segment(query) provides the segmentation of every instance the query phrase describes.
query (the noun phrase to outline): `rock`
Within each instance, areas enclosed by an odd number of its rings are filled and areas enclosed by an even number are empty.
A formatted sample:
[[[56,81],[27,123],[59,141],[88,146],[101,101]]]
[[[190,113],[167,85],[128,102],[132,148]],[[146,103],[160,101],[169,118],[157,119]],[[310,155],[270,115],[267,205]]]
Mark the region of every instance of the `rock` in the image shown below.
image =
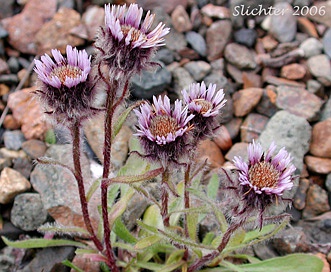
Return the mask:
[[[173,30],[171,30],[169,34],[165,36],[165,40],[166,46],[167,48],[173,51],[178,52],[186,48],[187,46],[187,42],[185,38],[184,34],[181,33],[176,31],[174,28]]]
[[[99,116],[89,120],[85,123],[84,130],[87,140],[93,151],[97,156],[100,161],[103,162],[103,154],[104,130],[104,116]],[[111,157],[111,161],[113,168],[116,172],[122,166],[123,166],[128,154],[128,141],[132,136],[132,132],[129,127],[124,125],[116,137],[113,143],[112,148]]]
[[[175,8],[171,14],[171,15],[173,26],[178,32],[186,32],[191,30],[192,28],[192,24],[188,15],[185,9],[182,5],[179,5],[175,7]]]
[[[42,224],[46,221],[47,217],[47,212],[44,208],[39,194],[31,193],[26,193],[24,194],[20,194],[15,197],[13,207],[11,211],[11,222],[17,227],[25,231],[31,231],[35,230]]]
[[[185,68],[179,67],[172,71],[173,79],[176,92],[178,93],[181,98],[181,90],[186,89],[187,89],[190,84],[195,82],[193,78],[190,74]]]
[[[47,148],[46,144],[43,141],[32,139],[22,143],[22,148],[27,154],[31,159],[36,159],[40,157],[44,156],[45,152],[46,152]]]
[[[16,131],[5,131],[3,135],[4,139],[4,143],[6,148],[12,150],[18,150],[21,148],[22,144],[25,140],[23,133],[19,130],[14,130]]]
[[[7,63],[7,62],[0,58],[0,74],[10,73],[9,72],[9,67]]]
[[[322,51],[323,47],[322,43],[317,39],[312,37],[311,37],[302,42],[299,47],[301,49],[304,51],[304,56],[307,58],[309,58],[313,56],[320,55]]]
[[[330,59],[331,57],[331,27],[324,33],[323,40],[323,46],[324,52]]]
[[[307,86],[307,90],[311,93],[316,95],[320,97],[324,97],[324,86],[318,81],[313,79],[309,79],[306,84]]]
[[[250,89],[241,90],[237,92],[233,95],[233,102],[234,112],[235,116],[240,117],[244,116],[251,112],[254,108],[259,102],[263,94],[263,89],[259,88],[248,88]]]
[[[230,21],[228,20],[220,20],[222,21],[217,21],[213,23],[212,24],[207,30],[206,34],[207,52],[207,57],[209,61],[212,61],[222,57],[224,49],[226,45],[229,41],[231,37],[232,30],[232,26]]]
[[[156,61],[159,61],[167,65],[171,64],[174,60],[174,56],[172,51],[167,48],[160,48],[162,49],[158,50],[155,57]]]
[[[301,79],[306,75],[306,70],[304,66],[296,63],[294,63],[282,67],[281,70],[281,76],[288,79],[292,80],[296,80]]]
[[[23,268],[16,271],[19,272],[42,271],[49,271],[66,272],[68,267],[63,264],[62,265],[62,261],[67,259],[72,260],[74,256],[75,252],[75,248],[67,246],[63,246],[59,247],[48,247],[41,250],[37,252],[35,256],[29,264]]]
[[[278,45],[278,41],[276,41],[271,35],[268,35],[264,36],[261,40],[261,41],[265,50],[269,52],[270,51],[274,50],[277,46]]]
[[[322,111],[320,120],[322,121],[327,119],[331,117],[331,97],[329,97],[329,98],[325,104],[324,105]]]
[[[7,158],[11,160],[19,158],[26,158],[27,156],[27,154],[22,150],[17,151],[6,149],[8,148],[1,148],[0,151],[0,157]]]
[[[185,37],[188,43],[192,48],[194,50],[201,56],[204,57],[207,55],[207,46],[204,38],[198,33],[193,31],[190,31],[185,34]]]
[[[14,198],[17,195],[30,189],[31,186],[28,180],[18,172],[10,168],[6,167],[2,170],[0,177],[0,203],[3,204],[7,204],[11,202]]]
[[[279,86],[277,89],[277,96],[276,105],[281,109],[286,110],[295,115],[303,117],[309,121],[314,121],[318,120],[318,115],[323,104],[323,101],[318,97],[314,95],[303,89],[297,88],[293,88],[285,86]]]
[[[301,88],[305,88],[305,84],[300,82],[295,81],[282,78],[281,78],[274,76],[268,75],[264,77],[264,82],[270,84],[278,86],[282,86],[283,85],[291,87]]]
[[[245,160],[247,160],[248,157],[247,152],[248,143],[240,142],[237,143],[236,142],[226,154],[225,157],[228,161],[232,161],[233,160],[235,156],[239,156],[243,158]]]
[[[86,258],[82,255],[78,255],[78,254],[74,256],[72,263],[83,271],[96,272],[100,272],[100,264],[88,258]],[[74,270],[71,270],[71,272],[74,272]]]
[[[61,167],[55,166],[51,163],[46,166],[38,163],[30,175],[30,181],[35,191],[39,193],[44,206],[55,220],[65,226],[72,225],[81,227],[85,227],[82,215],[77,183],[73,176],[68,170]],[[73,167],[72,156],[72,145],[67,144],[63,145],[51,145],[44,156],[51,160],[62,163],[69,167]],[[89,202],[89,209],[91,220],[93,225],[96,226],[99,218],[97,207],[100,203],[100,194],[98,189]],[[82,169],[84,180],[85,190],[86,192],[93,182],[89,168],[89,162],[84,154],[81,154],[81,161]]]
[[[316,173],[323,174],[327,174],[331,173],[331,159],[327,158],[321,158],[307,155],[306,157],[305,155],[305,160],[308,170],[312,171]]]
[[[266,126],[265,130],[260,134],[259,140],[265,151],[270,147],[271,142],[275,142],[278,150],[283,147],[290,153],[293,158],[293,164],[297,169],[297,173],[301,172],[303,168],[303,161],[304,155],[308,152],[309,148],[309,144],[311,133],[311,128],[308,122],[302,117],[297,116],[292,114],[287,111],[280,111],[273,115]]]
[[[324,190],[319,186],[315,184],[311,184],[309,188],[307,194],[306,206],[302,214],[305,219],[311,218],[320,214],[321,214],[330,210],[330,207],[328,201],[328,196],[326,191]]]
[[[315,14],[308,14],[307,17],[312,20],[319,23],[323,24],[328,27],[331,27],[331,2],[329,1],[322,1],[320,2],[314,2],[314,5],[310,7],[311,11],[315,6],[318,12]]]
[[[230,134],[228,130],[225,126],[221,126],[216,132],[217,133],[213,136],[213,140],[222,151],[228,151],[232,146],[232,139]]]
[[[256,107],[257,108],[255,108],[258,113],[265,115],[269,117],[273,116],[278,110],[277,106],[276,105],[276,101],[277,95],[273,89],[267,87],[266,89],[263,89],[263,95],[260,101]]]
[[[161,68],[157,68],[155,72],[148,71],[144,71],[139,75],[133,76],[131,83],[131,93],[136,97],[146,99],[150,99],[154,96],[156,96],[163,92],[167,86],[171,83],[171,74],[165,66]]]
[[[302,32],[307,34],[312,37],[317,38],[320,36],[318,34],[315,25],[306,17],[297,17],[297,21],[299,30]]]
[[[233,78],[235,82],[239,84],[243,84],[243,71],[235,66],[229,63],[227,63],[226,66],[226,70],[229,75]]]
[[[30,139],[34,138],[39,139],[44,139],[44,136],[49,127],[46,123],[43,117],[43,111],[38,101],[33,96],[32,92],[36,90],[36,87],[33,87],[25,89],[10,94],[8,100],[8,106],[12,111],[13,116],[21,125],[21,129],[26,139]]]
[[[25,6],[22,12],[12,17],[7,18],[2,21],[3,27],[7,30],[9,34],[8,41],[14,48],[23,53],[37,55],[37,46],[35,38],[37,33],[44,24],[52,18],[56,11],[57,0],[47,0],[43,1],[35,0],[30,0]]]
[[[195,81],[202,81],[205,76],[211,72],[211,65],[208,63],[204,61],[191,61],[184,65],[185,70],[186,69],[191,74]]]
[[[307,191],[309,187],[310,183],[308,179],[300,179],[298,188],[294,196],[293,203],[294,207],[298,210],[300,210],[300,211],[304,209],[306,205],[306,199]]]
[[[82,17],[82,22],[86,27],[87,28],[88,40],[91,41],[96,37],[96,33],[100,26],[104,24],[104,9],[103,7],[93,6],[88,6],[87,10],[84,13]]]
[[[236,138],[239,134],[240,129],[242,122],[242,118],[238,118],[234,117],[227,123],[223,125],[227,128],[227,129],[229,133],[232,140]]]
[[[277,251],[278,252],[283,255],[295,253],[300,252],[304,252],[308,251],[309,247],[309,242],[305,234],[305,230],[300,227],[292,227],[294,228],[289,228],[280,232],[273,238],[272,243],[273,246]]]
[[[307,60],[307,64],[309,69],[313,76],[314,76],[325,86],[331,86],[331,66],[329,58],[326,55],[322,54],[311,57]]]
[[[201,12],[202,14],[211,18],[224,19],[230,19],[230,10],[227,8],[222,6],[214,5],[210,3],[202,7]]]
[[[241,141],[250,143],[254,140],[258,139],[258,138],[260,134],[263,130],[269,120],[270,119],[260,114],[255,113],[251,113],[249,114],[248,114],[243,123],[241,127]]]
[[[262,81],[261,76],[253,72],[244,72],[242,73],[243,89],[245,89],[254,87],[261,88],[262,86]]]
[[[156,7],[160,7],[165,10],[166,13],[170,13],[177,7],[175,6],[182,5],[185,9],[189,1],[185,0],[176,0],[160,1],[162,2],[155,0],[138,0],[135,2],[145,10],[151,10],[155,8]]]
[[[12,163],[11,159],[7,158],[0,158],[0,173],[4,168],[9,167],[13,164]]]
[[[235,42],[246,46],[250,48],[253,47],[256,41],[257,37],[257,33],[255,29],[251,29],[241,28],[241,29],[235,32],[234,34],[234,38]]]
[[[251,52],[244,46],[234,43],[229,43],[225,48],[224,55],[227,61],[234,65],[240,69],[252,69],[256,68],[257,65]]]
[[[312,136],[310,146],[310,153],[317,157],[327,158],[331,158],[331,118],[319,122],[314,125],[312,131]]]
[[[30,176],[31,171],[33,167],[33,165],[31,161],[26,157],[24,158],[17,158],[13,160],[13,166],[12,168],[20,173],[26,178],[28,179]]]
[[[282,14],[277,15],[275,14],[271,15],[270,27],[269,32],[272,35],[279,41],[283,43],[285,42],[289,42],[293,41],[297,32],[297,23],[296,16],[293,15],[294,11],[291,5],[285,2],[281,2],[283,3],[275,3],[274,8],[282,11]]]
[[[84,40],[78,37],[71,34],[71,32],[74,28],[79,26],[81,23],[80,18],[80,14],[76,11],[72,9],[65,8],[61,8],[54,16],[51,20],[43,24],[41,28],[36,35],[35,40],[38,47],[38,54],[46,53],[50,54],[51,49],[56,48],[63,54],[66,52],[66,46],[69,44],[74,47],[84,44]]]
[[[331,192],[331,174],[328,174],[326,178],[325,185],[325,186],[329,193]]]
[[[207,160],[207,166],[208,164],[210,168],[218,168],[222,166],[224,164],[225,160],[218,146],[212,141],[208,139],[207,140],[203,140],[199,142],[197,151],[199,155],[197,157],[199,162],[201,163]]]

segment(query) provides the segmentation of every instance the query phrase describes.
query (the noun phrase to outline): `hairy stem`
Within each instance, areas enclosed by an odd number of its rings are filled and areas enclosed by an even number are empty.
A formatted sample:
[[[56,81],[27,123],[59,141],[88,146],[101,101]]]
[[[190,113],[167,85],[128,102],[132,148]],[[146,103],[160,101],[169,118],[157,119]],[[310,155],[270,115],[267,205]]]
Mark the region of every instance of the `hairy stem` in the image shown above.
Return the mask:
[[[185,172],[184,183],[184,205],[185,209],[189,209],[190,207],[190,200],[189,191],[187,190],[190,183],[190,164],[188,164]],[[188,222],[188,218],[187,213],[184,214],[185,220],[185,234],[187,238],[189,237]]]
[[[76,121],[74,125],[71,127],[71,131],[73,142],[73,155],[74,171],[74,175],[76,179],[78,186],[79,194],[81,205],[82,212],[85,224],[88,231],[91,236],[91,238],[98,250],[101,251],[104,249],[100,241],[95,234],[94,230],[92,226],[88,210],[88,205],[85,193],[84,182],[81,166],[81,147],[80,149],[81,137],[80,132],[81,130],[79,121]]]
[[[169,227],[170,225],[170,219],[168,215],[168,201],[169,195],[167,189],[167,184],[169,177],[169,172],[167,168],[166,168],[162,174],[161,194],[161,199],[162,203],[161,208],[161,213],[163,221],[165,227]]]

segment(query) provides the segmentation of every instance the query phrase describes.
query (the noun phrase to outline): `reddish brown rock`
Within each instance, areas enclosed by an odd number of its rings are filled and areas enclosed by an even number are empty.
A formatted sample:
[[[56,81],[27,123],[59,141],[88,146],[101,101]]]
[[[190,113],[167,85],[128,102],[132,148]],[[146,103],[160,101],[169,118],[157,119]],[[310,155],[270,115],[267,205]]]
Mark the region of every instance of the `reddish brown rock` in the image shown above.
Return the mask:
[[[250,113],[259,102],[263,94],[263,89],[261,88],[249,88],[247,89],[241,90],[235,93],[234,93],[233,97],[234,115],[238,117],[242,117]]]
[[[35,98],[32,93],[32,92],[36,90],[36,87],[32,87],[15,92],[10,95],[8,99],[8,105],[12,112],[13,116],[21,126],[21,129],[26,139],[30,139],[34,138],[43,140],[46,132],[49,128],[49,125],[45,121],[44,117],[44,113],[39,102]]]
[[[274,86],[269,85],[264,90],[263,95],[259,103],[256,108],[256,110],[257,112],[267,116],[269,117],[273,116],[274,113],[278,111],[278,109],[276,105],[276,102],[277,94],[276,94]]]
[[[297,17],[297,21],[299,30],[301,30],[301,32],[305,33],[312,37],[319,38],[319,36],[316,29],[314,24],[306,17]]]
[[[299,88],[294,88],[286,86],[279,86],[277,89],[277,98],[276,105],[281,109],[286,110],[295,115],[303,117],[309,121],[315,121],[318,117],[318,115],[323,104],[323,102],[320,98],[313,94],[303,89]]]
[[[82,17],[82,21],[85,25],[87,29],[88,39],[88,40],[92,41],[96,36],[96,33],[100,26],[104,24],[104,8],[96,6],[89,6],[85,12]]]
[[[252,88],[252,87],[261,88],[262,86],[262,81],[261,76],[253,72],[243,72],[242,75],[243,89]]]
[[[225,126],[221,126],[217,131],[215,137],[214,135],[213,140],[222,151],[228,151],[232,146],[232,140],[230,134],[228,130]]]
[[[318,185],[314,184],[311,184],[309,188],[307,193],[306,206],[304,210],[303,211],[303,218],[307,219],[321,214],[330,210],[330,207],[328,201],[328,196],[327,192]]]
[[[331,118],[329,118],[325,120],[317,123],[313,126],[312,133],[310,148],[310,153],[314,155],[315,156],[325,158],[331,158]]]
[[[321,158],[307,155],[306,157],[305,155],[305,163],[307,164],[308,170],[312,171],[316,173],[323,174],[327,174],[331,173],[331,159],[327,158]]]
[[[192,24],[190,20],[189,16],[183,6],[179,5],[174,10],[171,15],[172,23],[174,28],[179,32],[186,32],[191,30],[192,28]]]
[[[207,164],[212,168],[217,168],[222,166],[225,161],[225,160],[222,153],[216,143],[208,139],[204,140],[199,143],[197,152],[199,153],[198,160],[201,162],[207,160]]]
[[[294,197],[293,202],[294,207],[298,210],[302,210],[305,208],[306,202],[306,196],[308,188],[310,183],[308,179],[300,179],[298,187]]]
[[[23,53],[32,54],[36,54],[38,50],[37,45],[35,40],[36,34],[44,24],[52,18],[56,11],[57,0],[29,0],[25,6],[22,12],[12,17],[7,18],[2,21],[3,27],[7,30],[9,34],[8,41],[14,48]],[[54,36],[54,33],[49,34]]]
[[[1,96],[5,95],[9,93],[10,89],[7,85],[3,84],[0,84],[0,96]]]
[[[263,130],[269,119],[265,116],[260,114],[254,113],[250,113],[246,118],[243,123],[241,127],[241,141],[250,143],[251,142],[259,137],[259,136]]]
[[[227,128],[227,129],[230,135],[231,139],[234,139],[239,135],[240,127],[242,123],[242,118],[235,118],[237,117],[233,118],[227,123],[223,125]]]
[[[286,79],[273,76],[265,76],[264,79],[265,82],[274,85],[279,86],[283,85],[285,86],[301,88],[305,88],[305,85],[306,84],[295,81]]]
[[[229,41],[231,37],[232,27],[231,21],[227,20],[220,20],[222,21],[217,21],[211,24],[206,33],[207,53],[209,62],[210,61],[215,60],[221,57],[222,57],[224,49],[226,45]]]
[[[75,255],[73,260],[72,263],[76,266],[82,270],[80,271],[98,272],[100,271],[100,267],[99,263],[92,260],[83,256],[82,254],[79,254]],[[73,269],[72,268],[71,272],[77,271]]]
[[[233,160],[235,156],[239,156],[245,159],[247,158],[247,151],[248,143],[240,142],[236,143],[235,143],[230,150],[226,153],[225,157],[228,161],[232,161]]]
[[[276,48],[278,44],[278,41],[273,38],[273,37],[269,35],[265,35],[267,36],[264,36],[261,40],[264,47],[266,51],[270,51]]]
[[[19,122],[14,118],[12,114],[7,114],[4,120],[3,126],[7,129],[14,130],[16,130],[20,128],[21,126]]]
[[[203,6],[202,10],[201,8],[201,13],[206,16],[213,18],[224,19],[230,19],[231,16],[230,11],[228,8],[211,4],[206,4],[208,5]]]
[[[36,159],[45,155],[47,148],[46,144],[42,141],[34,139],[32,139],[22,143],[22,148],[27,154],[30,158],[35,159]]]
[[[165,1],[153,0],[138,0],[135,2],[145,10],[152,10],[155,8],[161,8],[166,11],[165,12],[169,14],[170,13],[177,7],[175,6],[181,5],[185,8],[187,7],[188,1],[186,0],[169,0]]]
[[[306,70],[304,66],[296,63],[294,63],[282,67],[281,72],[281,76],[287,79],[294,80],[302,79],[306,74]]]
[[[72,46],[78,46],[84,44],[84,40],[78,37],[71,34],[72,29],[78,27],[81,23],[80,16],[78,12],[72,9],[65,8],[61,8],[54,16],[52,20],[48,22],[43,24],[42,28],[40,29],[36,35],[35,40],[38,46],[38,54],[46,53],[50,54],[50,49],[56,48],[62,52],[60,53],[65,53],[65,49],[68,44]]]

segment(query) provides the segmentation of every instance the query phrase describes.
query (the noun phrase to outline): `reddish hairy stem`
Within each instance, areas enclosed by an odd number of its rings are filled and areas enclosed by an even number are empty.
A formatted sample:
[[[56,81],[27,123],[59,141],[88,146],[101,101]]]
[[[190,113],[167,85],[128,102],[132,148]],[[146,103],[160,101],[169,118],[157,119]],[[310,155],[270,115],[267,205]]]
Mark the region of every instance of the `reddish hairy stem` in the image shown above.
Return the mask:
[[[161,189],[162,193],[161,198],[162,203],[161,208],[161,213],[163,221],[165,227],[169,227],[170,225],[170,219],[168,215],[168,201],[169,195],[167,189],[167,183],[169,176],[169,172],[167,168],[166,168],[162,174],[162,180]]]
[[[103,251],[103,247],[100,241],[96,236],[90,220],[88,209],[88,204],[86,199],[83,176],[82,173],[80,155],[81,157],[80,138],[80,124],[78,120],[71,128],[71,132],[73,141],[73,155],[74,171],[74,175],[77,181],[79,194],[83,216],[86,227],[88,231],[91,236],[91,239],[94,243],[96,247],[99,251]]]

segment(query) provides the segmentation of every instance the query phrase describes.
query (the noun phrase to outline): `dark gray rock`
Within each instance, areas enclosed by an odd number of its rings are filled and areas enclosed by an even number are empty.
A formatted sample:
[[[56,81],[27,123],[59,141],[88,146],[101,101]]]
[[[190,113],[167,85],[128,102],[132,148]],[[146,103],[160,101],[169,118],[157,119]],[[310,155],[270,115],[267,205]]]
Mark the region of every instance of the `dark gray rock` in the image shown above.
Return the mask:
[[[158,50],[155,57],[156,61],[160,61],[166,65],[171,64],[174,60],[174,56],[172,51],[167,48],[163,48],[159,50]]]
[[[47,212],[44,207],[39,194],[31,193],[26,193],[24,194],[20,194],[15,197],[13,207],[11,211],[11,222],[17,227],[23,230],[27,231],[31,231],[35,230],[46,221],[47,217]]]
[[[4,75],[0,75],[0,83],[3,83],[9,85],[18,84],[19,80],[17,75],[15,74],[2,74]]]
[[[331,96],[326,102],[323,107],[321,112],[321,116],[320,120],[322,121],[327,119],[331,117]]]
[[[8,35],[9,34],[6,29],[5,30],[1,24],[0,25],[0,39],[6,38]],[[3,2],[2,0],[1,3]]]
[[[324,33],[323,40],[323,45],[324,53],[328,55],[330,59],[331,57],[331,28],[330,28]]]
[[[205,57],[207,53],[207,48],[206,43],[203,37],[203,36],[198,33],[193,31],[188,31],[185,36],[188,43],[200,56]]]
[[[250,48],[253,47],[256,41],[257,37],[257,33],[255,29],[248,29],[242,28],[234,33],[234,40],[238,43],[246,46]]]
[[[156,96],[163,92],[170,84],[172,79],[171,74],[165,66],[157,68],[156,72],[144,71],[140,75],[134,76],[131,83],[131,93],[136,97],[146,99],[151,99],[154,95]]]
[[[20,64],[17,58],[15,57],[10,57],[7,61],[7,63],[11,72],[13,73],[17,73],[20,69]]]
[[[286,111],[280,111],[273,115],[266,126],[265,130],[260,134],[259,140],[265,151],[273,141],[277,144],[277,148],[278,150],[283,147],[290,153],[293,158],[293,163],[297,169],[296,173],[301,173],[303,166],[303,160],[304,156],[309,150],[309,144],[311,136],[311,126],[305,118],[297,116]]]
[[[23,175],[24,177],[28,179],[30,177],[31,171],[33,168],[33,164],[30,159],[26,158],[27,157],[21,158],[23,157],[18,157],[13,160],[13,169],[17,171]]]
[[[23,133],[19,130],[11,131],[7,130],[9,131],[5,131],[3,135],[4,139],[4,143],[6,148],[12,150],[19,150],[21,147],[23,142],[26,140]]]

